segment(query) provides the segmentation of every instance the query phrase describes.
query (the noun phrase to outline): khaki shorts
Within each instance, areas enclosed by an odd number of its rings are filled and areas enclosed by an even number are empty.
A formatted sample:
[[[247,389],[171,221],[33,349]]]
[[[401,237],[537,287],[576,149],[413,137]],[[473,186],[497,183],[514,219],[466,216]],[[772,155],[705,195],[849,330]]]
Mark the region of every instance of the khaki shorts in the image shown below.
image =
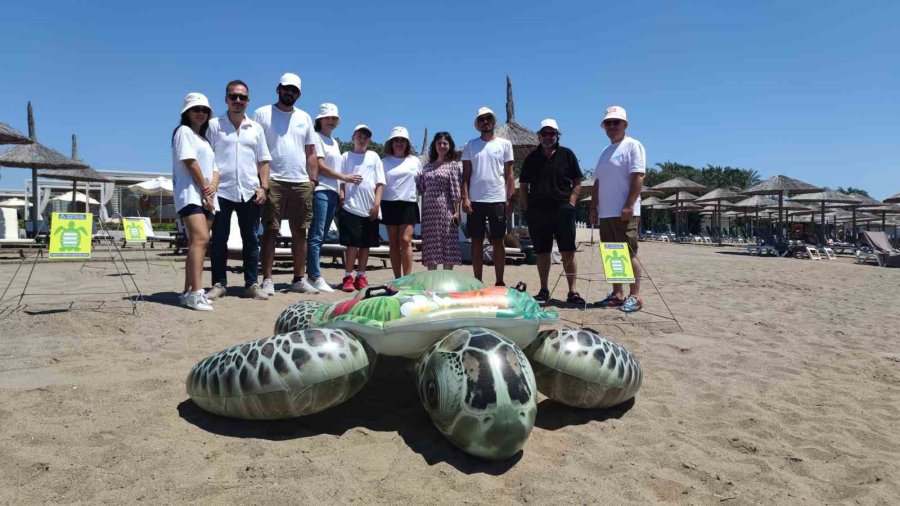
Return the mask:
[[[630,251],[630,256],[636,256],[638,249],[638,225],[640,220],[640,216],[633,216],[627,223],[622,221],[621,217],[603,218],[599,219],[599,229],[600,237],[602,242],[624,242],[628,244]]]
[[[270,180],[266,203],[263,212],[263,225],[266,229],[279,230],[284,216],[288,218],[291,230],[308,229],[311,225],[313,214],[312,208],[313,186],[311,182],[298,183]]]

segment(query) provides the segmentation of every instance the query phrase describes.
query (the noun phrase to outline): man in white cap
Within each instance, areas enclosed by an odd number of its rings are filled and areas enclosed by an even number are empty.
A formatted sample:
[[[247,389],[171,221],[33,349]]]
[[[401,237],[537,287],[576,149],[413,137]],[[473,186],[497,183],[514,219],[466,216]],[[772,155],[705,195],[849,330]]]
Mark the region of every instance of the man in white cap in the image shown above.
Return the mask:
[[[226,271],[228,249],[227,244],[231,228],[231,214],[236,212],[242,241],[243,268],[245,284],[244,297],[262,300],[269,298],[258,285],[259,245],[257,230],[260,221],[261,205],[265,203],[269,179],[269,162],[271,158],[262,127],[246,116],[246,109],[249,102],[248,86],[242,80],[228,82],[226,89],[227,114],[210,119],[206,136],[215,153],[216,163],[220,172],[220,184],[218,188],[218,200],[220,211],[215,215],[211,245],[211,257],[213,286],[207,293],[207,297],[212,300],[225,296],[227,284]]]
[[[641,206],[640,195],[646,170],[646,155],[643,145],[635,139],[624,135],[628,125],[626,110],[618,105],[607,108],[601,125],[612,143],[601,153],[595,169],[595,184],[590,205],[589,220],[592,225],[597,222],[602,242],[624,242],[628,244],[636,283],[631,284],[629,297],[624,297],[622,284],[613,284],[613,291],[597,304],[602,307],[618,307],[625,312],[634,312],[643,309],[639,292],[642,269],[637,257],[638,243],[638,227]]]
[[[512,211],[512,199],[515,189],[513,170],[513,149],[510,141],[495,136],[496,117],[492,110],[483,106],[477,112],[475,119],[475,127],[482,135],[467,142],[462,152],[463,176],[461,191],[463,211],[468,214],[467,229],[471,242],[473,273],[476,278],[482,280],[483,254],[483,244],[486,233],[491,242],[496,280],[496,286],[504,286],[505,248],[503,242],[506,231],[506,215]]]
[[[288,218],[291,233],[291,245],[294,275],[290,287],[291,291],[303,293],[319,293],[304,277],[306,269],[307,247],[307,229],[311,226],[313,211],[313,192],[318,179],[318,157],[322,155],[312,119],[307,112],[293,106],[301,95],[301,79],[297,74],[285,73],[281,77],[276,89],[278,100],[275,104],[260,107],[253,114],[253,119],[263,127],[268,147],[272,157],[269,186],[266,203],[263,210],[263,231],[261,256],[263,277],[262,290],[268,295],[274,295],[275,287],[272,277],[275,245],[281,226],[282,218]]]
[[[542,303],[549,300],[548,280],[552,247],[555,238],[561,255],[569,289],[566,300],[570,304],[585,306],[585,301],[576,290],[577,269],[574,255],[576,247],[575,238],[575,208],[580,191],[582,174],[577,158],[572,150],[559,144],[560,134],[557,122],[553,119],[544,119],[540,124],[539,135],[540,145],[525,158],[520,175],[519,199],[528,221],[529,232],[538,261],[537,265],[541,287],[535,299]]]

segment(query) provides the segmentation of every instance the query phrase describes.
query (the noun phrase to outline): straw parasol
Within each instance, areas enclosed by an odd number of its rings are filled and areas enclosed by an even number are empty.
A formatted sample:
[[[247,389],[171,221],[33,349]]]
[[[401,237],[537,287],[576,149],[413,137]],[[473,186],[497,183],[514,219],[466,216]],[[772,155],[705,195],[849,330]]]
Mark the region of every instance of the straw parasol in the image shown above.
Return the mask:
[[[778,203],[773,199],[760,195],[754,195],[733,204],[732,207],[743,211],[746,213],[752,211],[755,216],[755,222],[758,223],[759,219],[759,211],[768,207],[776,206]]]
[[[675,192],[676,196],[675,203],[676,210],[678,208],[680,199],[677,197],[678,193],[684,191],[684,192],[704,190],[706,187],[684,177],[677,177],[656,185],[650,188],[652,190],[661,191],[664,193],[670,193]],[[678,216],[676,213],[676,235],[680,231],[679,227],[680,221]]]
[[[522,161],[540,144],[536,133],[525,127],[515,122],[514,105],[511,82],[508,75],[506,81],[506,123],[496,128],[495,135],[508,140],[513,144],[514,160],[518,162]]]
[[[821,239],[824,244],[825,210],[826,204],[852,204],[858,201],[855,197],[848,195],[829,189],[824,189],[826,190],[814,193],[802,194],[791,197],[794,202],[804,202],[814,204],[820,207],[822,232],[823,236]]]
[[[900,203],[900,193],[897,193],[883,200],[884,203],[889,204],[893,204]]]
[[[785,195],[789,196],[804,193],[808,193],[820,191],[823,189],[796,179],[781,175],[777,175],[740,192],[746,195],[778,195],[777,201],[779,205],[779,234],[781,229],[783,205]]]
[[[75,202],[74,197],[76,193],[78,181],[91,182],[107,182],[111,181],[100,173],[88,166],[82,169],[66,170],[47,169],[39,172],[39,176],[47,178],[59,180],[72,181],[72,193],[73,198],[72,202],[73,206]],[[78,156],[77,139],[75,133],[72,136],[72,160],[79,161]],[[87,185],[84,193],[88,192]]]
[[[867,205],[856,208],[861,211],[874,212],[881,213],[881,221],[882,229],[885,229],[886,221],[886,215],[889,214],[895,215],[900,213],[900,204],[882,204],[878,205]]]
[[[0,144],[28,144],[32,142],[30,138],[22,134],[10,126],[4,123],[0,123]]]
[[[664,194],[664,192],[657,190],[653,190],[643,184],[640,195],[642,199],[649,197],[659,196]],[[643,200],[642,203],[643,205]]]
[[[0,153],[0,166],[22,168],[29,168],[32,172],[32,193],[31,222],[36,225],[38,219],[38,190],[37,185],[38,169],[61,169],[65,170],[87,168],[85,164],[66,157],[57,151],[37,143],[32,106],[29,101],[27,109],[29,136],[31,143],[19,145],[4,153]]]
[[[721,209],[723,201],[728,202],[741,199],[741,195],[731,189],[725,188],[717,188],[695,199],[694,202],[699,204],[706,203],[715,203],[715,209],[713,213],[714,226],[719,230],[721,229]],[[717,232],[717,236],[721,237],[721,234]],[[716,217],[718,217],[718,221],[716,221]]]

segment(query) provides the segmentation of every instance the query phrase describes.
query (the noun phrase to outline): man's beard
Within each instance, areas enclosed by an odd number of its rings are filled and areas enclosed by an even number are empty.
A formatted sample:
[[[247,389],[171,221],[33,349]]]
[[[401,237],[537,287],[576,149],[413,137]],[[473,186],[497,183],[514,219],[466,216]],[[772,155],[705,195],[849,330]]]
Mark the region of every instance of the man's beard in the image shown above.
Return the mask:
[[[290,96],[279,94],[279,103],[287,107],[293,107],[298,98],[294,98],[293,96]]]

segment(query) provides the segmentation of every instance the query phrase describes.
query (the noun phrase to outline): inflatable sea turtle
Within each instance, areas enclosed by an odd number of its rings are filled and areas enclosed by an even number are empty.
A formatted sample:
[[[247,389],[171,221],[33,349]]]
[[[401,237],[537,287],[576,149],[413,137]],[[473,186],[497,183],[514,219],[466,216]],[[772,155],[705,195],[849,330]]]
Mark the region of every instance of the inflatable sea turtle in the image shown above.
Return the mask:
[[[317,301],[299,301],[283,311],[275,324],[275,335],[229,348],[201,360],[189,373],[186,384],[189,397],[203,409],[220,415],[248,419],[279,419],[313,414],[343,402],[358,392],[371,375],[377,354],[415,358],[414,376],[419,397],[438,429],[457,447],[476,456],[496,460],[508,458],[522,449],[534,425],[537,391],[561,403],[580,408],[612,407],[633,397],[642,383],[641,364],[628,350],[589,331],[577,329],[538,330],[541,324],[558,322],[556,311],[543,311],[533,297],[515,289],[503,287],[484,288],[478,280],[462,273],[436,274],[432,271],[396,279],[387,285],[371,287],[333,305]],[[427,287],[448,284],[467,289],[463,291],[435,291]]]

